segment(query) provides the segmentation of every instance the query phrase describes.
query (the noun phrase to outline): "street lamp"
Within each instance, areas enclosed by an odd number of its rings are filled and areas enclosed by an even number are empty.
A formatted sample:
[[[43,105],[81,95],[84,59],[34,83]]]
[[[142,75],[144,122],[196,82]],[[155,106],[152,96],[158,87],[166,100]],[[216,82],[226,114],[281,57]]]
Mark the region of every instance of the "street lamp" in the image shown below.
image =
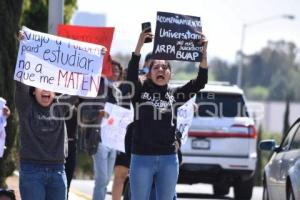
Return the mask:
[[[240,59],[237,72],[237,84],[240,88],[242,85],[242,77],[243,63],[244,53],[243,55],[243,50],[245,39],[246,31],[248,27],[259,24],[276,19],[280,18],[289,19],[287,20],[292,20],[296,17],[292,15],[288,15],[286,14],[284,15],[278,15],[265,18],[255,21],[248,23],[244,23],[242,27],[242,32],[241,39],[239,55],[240,53]]]
[[[59,24],[63,24],[64,10],[64,0],[51,0],[49,1],[48,10],[48,33],[55,35],[57,34],[57,25]]]

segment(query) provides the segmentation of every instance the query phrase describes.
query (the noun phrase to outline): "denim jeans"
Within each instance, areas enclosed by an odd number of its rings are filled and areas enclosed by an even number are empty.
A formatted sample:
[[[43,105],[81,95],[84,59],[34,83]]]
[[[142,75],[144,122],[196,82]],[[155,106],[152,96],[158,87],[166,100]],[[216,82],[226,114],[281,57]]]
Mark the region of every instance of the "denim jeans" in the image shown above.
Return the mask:
[[[21,163],[20,168],[20,178],[19,176],[20,185],[19,183],[21,198],[23,200],[65,200],[66,198],[67,183],[66,176],[63,164],[59,165],[51,166],[46,166],[31,164],[25,164]]]
[[[149,200],[156,200],[156,189],[154,184],[153,184],[151,189],[150,196]],[[176,190],[173,196],[173,199],[171,200],[177,200],[177,195]]]
[[[95,180],[95,184],[93,194],[93,200],[105,200],[105,198],[107,187],[108,184],[112,174],[115,161],[116,157],[116,150],[111,149],[111,148],[104,146],[100,143],[99,144],[98,149],[96,154],[94,155],[93,156],[94,170]]]
[[[151,188],[153,183],[155,184],[155,188],[156,200],[171,200],[174,198],[175,190],[176,185],[179,172],[179,167],[178,158],[176,154],[168,155],[140,155],[132,154],[130,168],[130,176],[131,196],[131,200],[149,200]]]

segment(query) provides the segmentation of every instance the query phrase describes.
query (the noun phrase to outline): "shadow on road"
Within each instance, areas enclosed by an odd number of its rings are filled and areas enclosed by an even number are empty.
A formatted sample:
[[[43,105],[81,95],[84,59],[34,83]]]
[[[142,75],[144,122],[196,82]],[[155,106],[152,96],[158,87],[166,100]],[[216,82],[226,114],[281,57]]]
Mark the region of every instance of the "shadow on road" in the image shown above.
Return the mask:
[[[199,199],[219,199],[230,200],[234,200],[233,198],[221,196],[220,198],[220,196],[216,196],[211,194],[204,194],[188,193],[177,193],[177,197],[180,198],[184,198]]]

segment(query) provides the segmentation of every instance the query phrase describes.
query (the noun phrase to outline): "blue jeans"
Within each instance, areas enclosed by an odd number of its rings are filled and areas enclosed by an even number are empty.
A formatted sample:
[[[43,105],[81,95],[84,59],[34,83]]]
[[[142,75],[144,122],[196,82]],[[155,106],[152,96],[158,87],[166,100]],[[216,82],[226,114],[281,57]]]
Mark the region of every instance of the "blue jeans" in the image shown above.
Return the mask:
[[[140,155],[132,154],[130,168],[130,176],[131,196],[131,200],[149,200],[151,188],[153,183],[155,184],[155,188],[156,200],[171,200],[174,198],[175,190],[176,185],[179,172],[179,167],[178,158],[176,154],[166,155]]]
[[[153,184],[151,189],[150,196],[149,200],[156,200],[156,189],[154,184]],[[176,190],[174,196],[173,194],[173,199],[171,200],[177,200],[177,195]]]
[[[66,200],[67,183],[66,176],[63,164],[59,165],[51,166],[46,166],[31,164],[25,164],[21,163],[20,168],[20,175],[19,180],[20,184],[19,185],[21,197],[22,200]]]
[[[116,157],[116,150],[114,150],[108,147],[104,146],[100,143],[99,144],[98,149],[96,154],[94,155],[93,156],[94,170],[95,180],[95,184],[93,194],[93,200],[104,200],[105,198],[107,187],[108,184],[112,174],[115,161]]]

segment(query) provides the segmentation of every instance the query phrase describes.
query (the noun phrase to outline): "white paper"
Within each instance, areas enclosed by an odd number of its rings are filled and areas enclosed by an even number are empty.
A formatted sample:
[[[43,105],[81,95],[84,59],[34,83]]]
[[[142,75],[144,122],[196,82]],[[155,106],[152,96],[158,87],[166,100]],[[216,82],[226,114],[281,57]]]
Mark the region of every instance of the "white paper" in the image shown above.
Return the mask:
[[[101,51],[104,47],[99,45],[68,39],[31,30],[23,26],[24,38],[20,42],[18,57],[15,70],[14,79],[28,85],[51,91],[65,94],[96,97],[100,86],[100,79],[102,70],[103,58]]]
[[[182,134],[182,145],[186,142],[188,134],[189,126],[190,128],[194,115],[194,107],[196,96],[195,96],[178,108],[177,113],[177,128]]]
[[[5,129],[3,129],[1,130],[0,128],[0,158],[3,157],[5,146],[5,140],[6,136]]]
[[[0,118],[3,114],[3,110],[2,110],[5,104],[6,104],[6,100],[4,98],[0,97]]]
[[[101,137],[102,143],[103,145],[122,152],[125,152],[125,143],[124,145],[125,136],[127,125],[133,121],[134,114],[133,113],[133,109],[130,110],[114,104],[108,103],[106,103],[104,109],[109,115],[108,119],[103,119],[101,125]]]
[[[4,152],[5,146],[5,137],[6,139],[5,127],[7,123],[6,121],[6,117],[3,116],[3,107],[5,106],[6,102],[6,100],[0,97],[0,157],[2,157]]]
[[[0,98],[0,131],[3,130],[7,123],[6,118],[3,114],[3,109],[6,103],[6,100],[1,97]]]

